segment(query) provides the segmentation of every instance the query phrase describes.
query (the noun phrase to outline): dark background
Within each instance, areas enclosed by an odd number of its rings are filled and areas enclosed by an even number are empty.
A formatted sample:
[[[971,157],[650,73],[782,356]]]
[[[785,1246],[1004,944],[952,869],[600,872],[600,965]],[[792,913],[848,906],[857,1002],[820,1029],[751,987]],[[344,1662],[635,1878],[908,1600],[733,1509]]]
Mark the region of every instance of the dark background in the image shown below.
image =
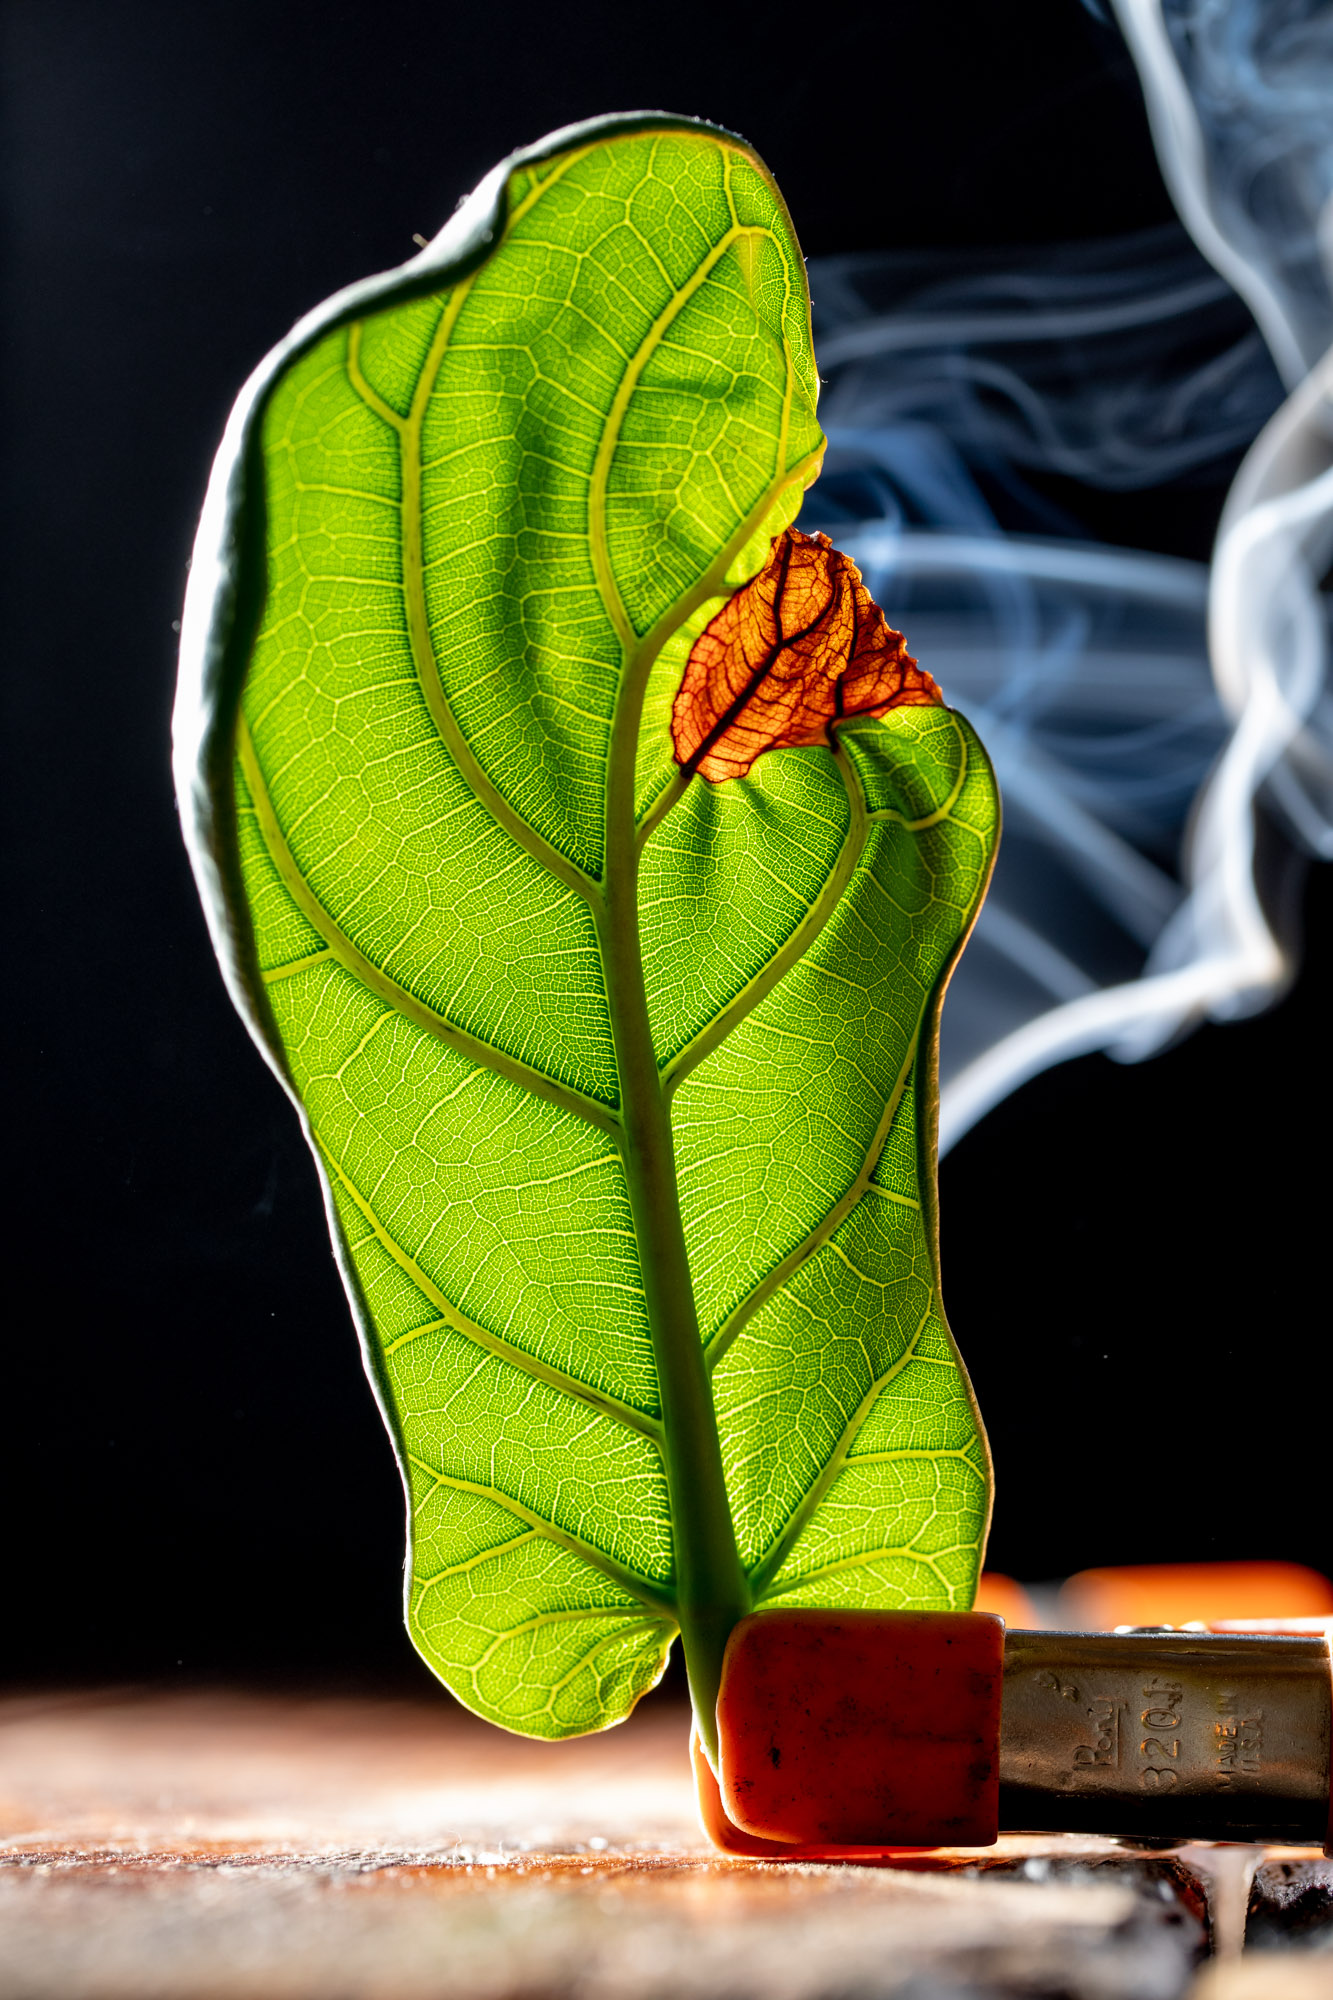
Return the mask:
[[[12,1681],[174,1674],[424,1682],[399,1628],[401,1497],[330,1258],[314,1178],[293,1118],[223,996],[176,831],[167,762],[174,626],[209,459],[240,380],[297,315],[343,282],[402,260],[503,152],[570,118],[643,105],[706,115],[746,133],[778,173],[808,254],[877,246],[1017,244],[1120,233],[1170,219],[1132,67],[1115,31],[1074,0],[861,0],[791,16],[723,0],[667,5],[218,4],[210,0],[12,0],[6,11],[10,308],[3,375],[8,466],[4,878],[8,1330],[3,1394],[4,1674]],[[1327,870],[1309,888],[1306,971],[1282,1007],[1128,1070],[1093,1057],[1038,1078],[963,1141],[941,1171],[948,1303],[991,1429],[999,1481],[992,1563],[1033,1580],[1103,1561],[1282,1554],[1333,1567],[1327,1498],[1326,1159],[1333,902]],[[1084,508],[1106,536],[1202,558],[1229,467],[1177,512]]]

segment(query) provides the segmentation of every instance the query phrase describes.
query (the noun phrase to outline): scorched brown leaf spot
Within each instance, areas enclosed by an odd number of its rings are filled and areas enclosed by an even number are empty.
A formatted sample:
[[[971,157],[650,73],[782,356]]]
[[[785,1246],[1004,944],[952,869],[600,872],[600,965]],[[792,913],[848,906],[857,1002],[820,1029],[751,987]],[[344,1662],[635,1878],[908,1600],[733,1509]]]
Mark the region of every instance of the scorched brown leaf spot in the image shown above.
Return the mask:
[[[733,595],[695,641],[672,711],[673,750],[684,773],[716,782],[746,775],[759,755],[776,748],[828,745],[834,725],[853,717],[878,717],[899,706],[941,705],[942,695],[931,677],[921,670],[868,592],[857,567],[822,534],[811,535],[789,528],[775,539],[768,566]]]

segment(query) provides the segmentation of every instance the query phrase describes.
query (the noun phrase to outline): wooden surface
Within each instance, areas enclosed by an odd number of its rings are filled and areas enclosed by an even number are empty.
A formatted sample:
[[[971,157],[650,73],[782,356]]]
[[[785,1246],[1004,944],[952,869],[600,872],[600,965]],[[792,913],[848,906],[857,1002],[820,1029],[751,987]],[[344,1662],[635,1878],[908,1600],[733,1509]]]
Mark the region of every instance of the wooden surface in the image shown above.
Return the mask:
[[[1093,1840],[1007,1840],[997,1849],[939,1857],[922,1869],[799,1868],[719,1859],[703,1842],[694,1819],[683,1710],[650,1700],[625,1727],[568,1745],[531,1744],[470,1720],[449,1701],[390,1702],[127,1691],[0,1702],[0,1993],[8,2000],[371,2000],[672,1999],[795,2000],[1069,1994],[1075,2000],[1175,2000],[1190,1989],[1207,1934],[1208,1852],[1149,1857]]]

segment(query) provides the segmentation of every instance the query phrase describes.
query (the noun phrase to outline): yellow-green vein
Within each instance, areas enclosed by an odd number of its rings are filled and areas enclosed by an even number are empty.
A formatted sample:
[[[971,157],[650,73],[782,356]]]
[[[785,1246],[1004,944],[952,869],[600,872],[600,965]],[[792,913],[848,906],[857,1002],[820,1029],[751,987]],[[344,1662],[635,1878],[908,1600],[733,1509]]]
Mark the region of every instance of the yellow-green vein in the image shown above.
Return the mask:
[[[477,1346],[531,1378],[588,1405],[606,1417],[636,1431],[658,1447],[661,1435],[661,1423],[637,1408],[553,1366],[484,1327],[461,1312],[395,1238],[317,1131],[315,1138],[331,1172],[364,1219],[380,1245],[438,1311],[443,1322]],[[416,1329],[419,1335],[430,1329]]]
[[[541,1539],[536,1528],[525,1528],[523,1532],[507,1541],[490,1546],[460,1561],[443,1567],[417,1582],[417,1597],[422,1597],[439,1584],[459,1575],[467,1574],[535,1540]]]
[[[763,1304],[785,1285],[796,1270],[823,1246],[862,1198],[885,1145],[915,1061],[919,1029],[913,1038],[857,1174],[845,1192],[826,1212],[819,1223],[756,1284],[723,1321],[707,1344],[706,1351],[710,1367],[715,1368],[738,1334]]]
[[[757,1600],[764,1597],[806,1526],[848,1461],[852,1446],[873,1406],[885,1388],[911,1364],[934,1311],[934,1297],[911,1338],[895,1361],[873,1381],[845,1426],[837,1445],[790,1516],[785,1527],[761,1562],[751,1572],[751,1583]]]
[[[610,1632],[600,1639],[564,1674],[552,1682],[548,1699],[545,1705],[547,1713],[554,1713],[557,1697],[584,1673],[597,1671],[595,1663],[602,1653],[623,1643],[625,1633],[624,1629]],[[674,1636],[674,1628],[664,1623],[660,1628],[664,1637]],[[636,1624],[631,1629],[643,1640],[642,1628]],[[628,1623],[630,1614],[620,1613],[622,1626]],[[614,1614],[608,1610],[597,1615],[609,1620]]]
[[[266,985],[277,983],[297,975],[307,970],[333,962],[333,952],[325,945],[301,957],[262,971],[262,979]]]
[[[433,724],[462,778],[498,826],[542,867],[594,906],[600,901],[597,882],[522,818],[485,770],[458,723],[445,690],[431,633],[425,596],[422,439],[426,411],[459,316],[471,288],[471,280],[459,284],[448,300],[417,383],[408,417],[399,433],[402,501],[402,578],[408,635],[416,674]]]
[[[674,1617],[674,1595],[669,1587],[646,1578],[586,1540],[548,1520],[511,1495],[489,1483],[471,1480],[439,1470],[409,1453],[409,1463],[436,1486],[490,1500],[533,1528],[540,1536],[590,1565],[652,1611]]]
[[[898,1193],[871,1179],[867,1184],[866,1191],[877,1195],[890,1203],[903,1206],[920,1212],[921,1204],[918,1199]]]
[[[948,818],[962,793],[968,773],[968,748],[966,738],[960,729],[952,711],[946,709],[959,744],[959,768],[957,776],[945,800],[928,814],[911,821],[893,808],[881,808],[867,815],[872,823],[893,823],[912,833],[929,830]]]
[[[790,935],[759,972],[745,984],[715,1016],[662,1070],[663,1086],[669,1098],[693,1068],[726,1039],[807,952],[834,913],[863,853],[867,830],[864,795],[850,763],[840,746],[835,746],[834,753],[848,798],[849,822],[839,851],[822,887]]]
[[[979,1546],[978,1542],[966,1542],[929,1554],[909,1545],[864,1550],[820,1565],[785,1584],[776,1585],[767,1592],[767,1602],[771,1604],[785,1595],[808,1588],[815,1581],[851,1570],[875,1567],[889,1560],[905,1560],[930,1570],[944,1590],[952,1609],[960,1587],[948,1580],[940,1566],[941,1557],[965,1550],[974,1553]]]
[[[377,966],[356,946],[314,893],[296,861],[280,825],[244,717],[237,723],[237,751],[269,857],[297,907],[322,938],[336,960],[388,1006],[479,1066],[488,1069],[612,1136],[619,1143],[622,1125],[615,1110],[498,1049],[448,1020]]]
[[[595,457],[589,495],[588,536],[594,571],[603,604],[620,640],[627,660],[642,643],[628,616],[611,566],[606,527],[607,495],[610,472],[624,419],[644,368],[659,346],[670,325],[735,243],[750,236],[765,236],[780,249],[770,230],[735,225],[723,235],[655,319],[628,364],[617,387]],[[673,630],[689,612],[682,612],[674,619]]]
[[[348,329],[346,368],[349,380],[354,391],[366,406],[385,423],[397,432],[402,432],[405,426],[405,418],[375,390],[365,376],[361,363],[361,351],[363,323],[358,321],[351,324]],[[447,297],[441,301],[443,309],[447,311],[448,301]]]

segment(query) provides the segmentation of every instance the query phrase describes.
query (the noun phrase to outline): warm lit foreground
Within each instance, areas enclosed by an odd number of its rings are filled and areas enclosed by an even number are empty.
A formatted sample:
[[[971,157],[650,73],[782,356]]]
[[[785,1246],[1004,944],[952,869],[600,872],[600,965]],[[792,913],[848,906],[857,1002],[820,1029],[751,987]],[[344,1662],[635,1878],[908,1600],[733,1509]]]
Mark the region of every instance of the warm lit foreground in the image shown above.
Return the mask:
[[[1144,1855],[1090,1840],[1027,1839],[918,1870],[796,1868],[715,1858],[695,1826],[681,1709],[649,1701],[626,1727],[574,1743],[547,1746],[505,1736],[463,1715],[445,1697],[420,1703],[125,1690],[0,1701],[0,1994],[7,2000],[213,2000],[418,2000],[695,2000],[800,2000],[1067,1993],[1076,2000],[1170,2000],[1193,1989],[1210,1913],[1222,1952],[1238,1945],[1252,1855],[1241,1848]],[[1333,1994],[1333,1955],[1280,1956],[1271,1988],[1255,1955],[1203,1976],[1210,2000]],[[1268,1899],[1276,1916],[1264,1943],[1285,1942],[1278,1903],[1294,1882],[1290,1856]],[[1305,1860],[1299,1886],[1318,1890],[1333,1864]]]

